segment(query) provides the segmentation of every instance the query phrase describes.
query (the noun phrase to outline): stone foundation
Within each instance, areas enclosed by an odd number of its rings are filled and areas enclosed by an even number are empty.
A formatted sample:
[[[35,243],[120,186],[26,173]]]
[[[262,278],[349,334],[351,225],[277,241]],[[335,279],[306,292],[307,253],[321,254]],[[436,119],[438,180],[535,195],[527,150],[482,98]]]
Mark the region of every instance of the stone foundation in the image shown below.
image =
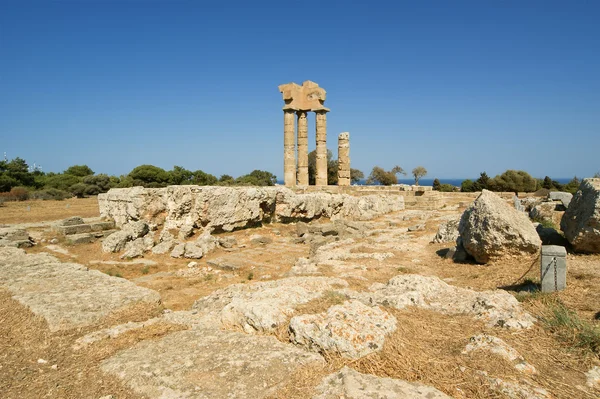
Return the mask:
[[[155,229],[162,227],[164,231],[176,230],[188,232],[192,230],[228,231],[273,222],[283,222],[308,221],[320,218],[358,220],[368,220],[387,213],[405,209],[405,200],[404,196],[367,193],[357,196],[344,193],[315,192],[305,193],[297,193],[285,187],[225,187],[193,186],[172,186],[156,189],[139,187],[116,189],[112,189],[107,193],[98,196],[101,217],[112,219],[118,227],[122,227],[132,221],[142,220]]]

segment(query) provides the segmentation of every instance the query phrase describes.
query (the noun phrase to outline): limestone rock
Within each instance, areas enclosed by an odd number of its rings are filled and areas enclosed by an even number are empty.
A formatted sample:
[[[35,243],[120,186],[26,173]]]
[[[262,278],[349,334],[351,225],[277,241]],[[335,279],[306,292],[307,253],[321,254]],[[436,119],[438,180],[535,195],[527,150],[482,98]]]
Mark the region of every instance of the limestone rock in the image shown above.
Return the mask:
[[[273,396],[277,389],[288,380],[295,370],[305,365],[324,362],[320,356],[280,342],[274,337],[252,336],[241,333],[207,328],[198,328],[189,330],[176,332],[156,340],[146,340],[118,353],[100,364],[102,371],[118,377],[134,391],[151,399],[181,398],[194,399],[220,398],[239,399],[254,398],[259,399]]]
[[[319,218],[367,220],[386,213],[405,209],[403,196],[383,195],[369,195],[357,197],[343,194],[316,193],[298,194],[284,187],[219,187],[189,186],[185,185],[154,189],[140,187],[113,189],[98,196],[101,216],[114,220],[117,226],[121,227],[133,220],[139,220],[158,225],[163,225],[163,229],[183,229],[184,233],[189,230],[189,226],[202,226],[215,232],[228,231],[273,221],[290,222]]]
[[[195,301],[193,308],[201,314],[214,316],[224,328],[233,329],[240,328],[248,334],[259,333],[270,333],[276,331],[289,317],[293,315],[297,306],[319,297],[326,291],[346,287],[348,283],[342,279],[321,277],[294,277],[285,279],[247,284],[235,284],[214,292],[208,296]]]
[[[85,224],[84,219],[78,216],[74,216],[65,219],[59,222],[58,225],[63,226],[70,226]]]
[[[538,204],[533,207],[529,213],[530,218],[537,221],[546,220],[552,222],[553,220],[554,213],[557,209],[556,210],[557,206],[555,202],[543,202]]]
[[[350,297],[357,299],[368,305],[380,304],[398,309],[402,309],[408,306],[415,306],[440,312],[446,314],[471,314],[476,318],[485,320],[489,326],[494,326],[519,329],[532,327],[534,321],[533,317],[522,310],[518,301],[509,293],[500,290],[479,292],[449,285],[436,277],[406,274],[397,276],[389,280],[387,284],[374,283],[367,292],[346,292]]]
[[[390,399],[394,398],[427,399],[451,399],[451,397],[432,387],[417,383],[396,379],[379,377],[360,373],[348,367],[344,367],[338,372],[329,375],[324,378],[321,383],[316,389],[316,395],[311,399]]]
[[[483,350],[493,353],[503,358],[514,365],[515,368],[520,371],[527,374],[536,374],[537,372],[534,366],[526,362],[524,358],[513,348],[509,346],[506,342],[499,338],[483,334],[481,334],[470,338],[469,342],[462,354],[467,354],[474,351]]]
[[[448,221],[440,225],[436,234],[431,243],[438,243],[455,242],[459,235],[458,227],[460,222],[460,218],[456,218],[458,219]]]
[[[585,373],[586,377],[586,382],[589,387],[594,388],[600,390],[600,367],[596,366],[589,370],[589,371]]]
[[[574,196],[569,206],[562,219],[561,226],[565,236],[576,251],[587,253],[600,253],[600,178],[590,178],[583,180],[577,192]]]
[[[121,230],[107,236],[102,243],[102,248],[104,252],[118,252],[124,249],[127,242],[142,237],[148,233],[149,231],[148,225],[142,221],[136,221],[123,226]]]
[[[295,263],[288,273],[288,275],[292,276],[301,275],[312,275],[321,274],[316,264],[313,262],[306,258],[299,258]]]
[[[477,262],[486,263],[493,259],[509,255],[530,255],[538,252],[541,245],[541,240],[527,216],[511,207],[497,195],[486,189],[481,194],[463,213],[459,226],[459,231],[463,246],[468,254],[474,257]]]
[[[172,239],[171,240],[163,241],[159,243],[152,248],[152,253],[155,254],[164,254],[172,250],[172,248],[176,245],[176,241]]]
[[[219,240],[213,236],[207,231],[199,236],[194,243],[202,250],[203,254],[207,254],[213,251],[219,244]]]
[[[183,257],[185,253],[185,249],[186,245],[185,243],[180,243],[176,245],[175,246],[171,252],[170,256],[174,258],[181,258]]]
[[[291,341],[315,351],[332,351],[340,354],[344,357],[355,359],[359,358],[382,349],[386,335],[396,330],[396,318],[377,307],[369,307],[358,301],[347,301],[340,305],[333,306],[324,313],[318,314],[296,316],[291,319],[289,328]]]
[[[26,230],[14,227],[0,227],[0,247],[8,247],[23,248],[30,247],[34,245],[34,241]]]
[[[140,287],[125,279],[109,276],[96,270],[89,270],[84,266],[72,263],[62,263],[50,254],[26,254],[23,250],[12,248],[0,248],[0,284],[6,288],[15,299],[46,320],[51,331],[57,331],[88,326],[98,322],[113,312],[125,309],[136,304],[143,304],[158,309],[161,298],[157,292]]]
[[[203,257],[204,256],[204,252],[201,245],[196,242],[189,242],[185,244],[184,255],[182,255],[186,258],[193,259],[199,259]]]
[[[573,194],[566,192],[550,192],[547,198],[553,201],[560,201],[566,209],[567,208],[568,208],[573,197]]]
[[[125,248],[125,252],[121,255],[121,259],[131,259],[139,257],[142,257],[146,249],[146,244],[143,238],[138,238],[134,240],[126,243]]]

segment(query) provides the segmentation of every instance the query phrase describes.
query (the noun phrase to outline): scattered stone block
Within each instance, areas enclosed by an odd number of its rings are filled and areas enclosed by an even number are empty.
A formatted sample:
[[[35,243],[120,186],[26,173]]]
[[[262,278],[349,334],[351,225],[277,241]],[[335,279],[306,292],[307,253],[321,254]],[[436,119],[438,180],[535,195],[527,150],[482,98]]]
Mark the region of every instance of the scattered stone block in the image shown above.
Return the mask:
[[[84,218],[82,218],[78,216],[72,216],[74,217],[70,217],[63,220],[58,223],[59,226],[70,226],[83,224],[85,223],[83,219]]]
[[[66,238],[67,242],[71,243],[72,244],[80,244],[91,243],[95,241],[95,237],[91,234],[87,233],[82,233],[80,234],[72,234],[67,236]]]
[[[564,247],[553,245],[542,245],[541,266],[541,292],[548,292],[559,291],[566,288],[566,275],[567,271],[566,258],[567,251]]]
[[[315,363],[324,364],[321,356],[281,342],[274,337],[247,335],[239,332],[223,331],[216,328],[196,328],[189,330],[176,332],[161,338],[143,341],[128,349],[121,351],[101,363],[101,370],[119,378],[137,393],[150,399],[183,398],[200,398],[259,399],[273,397],[280,386],[289,380],[297,369]]]
[[[373,375],[360,373],[346,366],[338,372],[326,376],[316,388],[316,393],[311,399],[365,399],[369,398],[378,399],[388,398],[433,399],[452,399],[451,397],[433,387],[414,382],[409,382],[404,380],[380,377]]]
[[[550,192],[548,196],[549,199],[553,201],[560,201],[563,205],[567,210],[573,197],[573,194],[566,192]]]
[[[296,344],[304,346],[311,350],[319,352],[326,351],[331,351],[341,354],[344,358],[357,359],[374,352],[380,351],[383,347],[386,335],[396,330],[397,319],[378,307],[366,306],[359,301],[353,300],[329,308],[326,313],[296,316],[291,319],[289,328],[291,341]]]
[[[56,258],[46,253],[34,254],[26,254],[23,250],[12,248],[0,248],[0,284],[11,293],[14,299],[30,309],[33,313],[45,319],[51,332],[89,326],[99,322],[113,312],[122,311],[130,307],[144,304],[150,308],[158,311],[160,306],[160,295],[152,290],[140,287],[126,279],[111,277],[99,271],[90,269],[83,265],[72,263],[62,263]]]

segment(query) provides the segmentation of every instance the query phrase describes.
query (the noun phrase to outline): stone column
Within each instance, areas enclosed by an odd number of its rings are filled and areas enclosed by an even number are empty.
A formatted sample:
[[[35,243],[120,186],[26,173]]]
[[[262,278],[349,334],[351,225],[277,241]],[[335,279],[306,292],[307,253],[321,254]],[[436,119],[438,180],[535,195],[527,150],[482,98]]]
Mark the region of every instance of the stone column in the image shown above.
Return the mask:
[[[285,186],[296,186],[296,160],[295,151],[296,147],[295,140],[295,114],[294,110],[285,110],[284,111],[284,182]]]
[[[309,185],[308,164],[308,136],[307,111],[297,111],[298,119],[298,130],[297,134],[298,150],[298,185]]]
[[[344,132],[339,134],[338,139],[338,186],[350,186],[350,168],[349,145],[349,132]]]
[[[315,111],[316,115],[316,178],[315,185],[328,185],[327,174],[327,156],[326,133],[326,111],[321,110]]]

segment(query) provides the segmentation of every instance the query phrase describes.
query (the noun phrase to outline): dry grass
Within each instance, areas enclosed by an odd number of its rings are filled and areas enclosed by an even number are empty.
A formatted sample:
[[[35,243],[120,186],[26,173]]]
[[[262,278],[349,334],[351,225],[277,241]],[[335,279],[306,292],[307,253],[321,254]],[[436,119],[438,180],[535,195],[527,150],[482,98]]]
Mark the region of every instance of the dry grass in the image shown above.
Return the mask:
[[[347,366],[364,373],[422,383],[433,386],[455,398],[502,398],[481,375],[479,371],[485,371],[492,377],[515,382],[527,380],[552,392],[557,399],[592,399],[594,395],[574,387],[585,384],[583,373],[591,363],[558,347],[555,340],[539,327],[517,333],[489,328],[467,316],[449,316],[421,309],[412,308],[400,311],[388,309],[398,320],[398,329],[388,336],[382,351],[357,360],[344,359],[335,353],[325,354],[326,364],[302,368],[295,373],[289,382],[276,393],[275,398],[298,399],[311,398],[314,389],[325,376]],[[511,363],[496,355],[483,351],[477,351],[466,355],[462,353],[470,337],[484,332],[499,337],[518,350],[538,370],[538,374],[528,377],[516,370]]]
[[[105,343],[101,350],[74,352],[70,347],[80,333],[74,330],[65,332],[51,333],[43,319],[32,314],[28,309],[12,299],[6,291],[0,290],[0,391],[5,399],[21,399],[47,397],[62,398],[96,398],[111,394],[119,398],[142,399],[123,385],[118,379],[104,374],[100,371],[98,362],[123,347],[143,339],[166,333],[168,329],[160,325],[152,332],[148,330],[135,337],[133,335],[115,342]],[[38,363],[38,359],[43,359],[48,362],[44,364]],[[56,369],[51,368],[56,364]]]
[[[49,200],[31,200],[16,202],[5,202],[0,209],[0,224],[32,223],[39,222],[59,220],[72,216],[80,216],[86,218],[100,216],[98,202],[96,197],[79,199],[75,198],[61,201]]]

